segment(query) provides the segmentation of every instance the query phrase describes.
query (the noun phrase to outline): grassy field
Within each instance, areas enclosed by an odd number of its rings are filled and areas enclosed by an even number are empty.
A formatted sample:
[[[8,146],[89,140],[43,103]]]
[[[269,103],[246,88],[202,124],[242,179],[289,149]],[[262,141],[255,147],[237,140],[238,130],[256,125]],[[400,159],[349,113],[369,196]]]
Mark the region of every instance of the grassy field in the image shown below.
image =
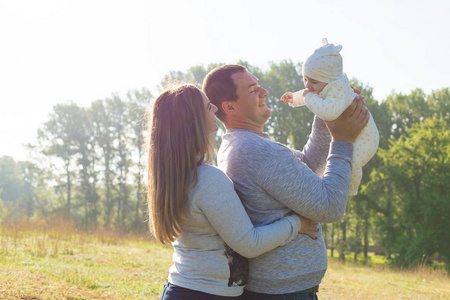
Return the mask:
[[[158,299],[171,264],[172,248],[151,242],[149,238],[137,237],[121,237],[113,234],[101,233],[90,235],[60,226],[55,229],[31,229],[22,227],[0,228],[0,299],[25,299],[29,300],[48,299]],[[330,258],[329,268],[321,286],[319,295],[321,299],[450,299],[450,277],[442,271],[431,271],[425,268],[413,271],[393,271],[384,267],[375,256],[371,260],[372,267],[356,265],[352,263],[340,264],[336,258]]]

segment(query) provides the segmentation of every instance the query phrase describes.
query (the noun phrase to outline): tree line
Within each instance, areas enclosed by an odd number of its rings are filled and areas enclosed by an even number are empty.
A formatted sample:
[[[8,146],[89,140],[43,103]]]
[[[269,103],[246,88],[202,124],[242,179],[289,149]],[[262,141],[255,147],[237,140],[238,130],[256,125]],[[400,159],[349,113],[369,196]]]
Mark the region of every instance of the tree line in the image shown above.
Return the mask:
[[[70,103],[56,105],[46,122],[38,130],[36,144],[28,145],[33,157],[32,161],[16,162],[10,157],[0,157],[0,216],[3,220],[38,219],[52,220],[62,218],[71,221],[84,230],[93,230],[102,227],[128,232],[145,232],[147,228],[146,178],[145,111],[153,97],[148,90],[128,92],[124,100],[117,95],[96,101],[86,108]],[[433,258],[446,263],[446,268],[450,271],[450,161],[450,135],[449,131],[450,109],[450,93],[448,87],[426,94],[419,88],[409,94],[393,93],[381,102],[373,98],[373,88],[353,78],[350,83],[361,91],[377,125],[380,135],[380,145],[377,154],[363,169],[364,173],[359,195],[349,198],[345,216],[341,221],[331,224],[323,224],[324,235],[328,248],[339,253],[341,260],[345,262],[345,254],[352,253],[355,260],[360,254],[368,260],[368,251],[375,251],[386,255],[393,264],[402,267],[430,264]],[[276,141],[301,150],[311,130],[313,115],[307,108],[291,108],[278,100],[283,93],[304,88],[301,72],[301,64],[287,60],[271,64],[265,70],[241,61],[270,93],[266,100],[274,112],[264,128]],[[206,73],[219,64],[204,66],[194,66],[185,71],[172,71],[162,79],[161,87],[174,80],[195,83],[200,87]],[[218,147],[224,130],[222,125],[216,137]]]
[[[88,108],[81,107],[73,102],[55,105],[47,120],[37,132],[37,144],[28,145],[33,157],[31,162],[14,162],[11,157],[1,157],[0,162],[0,196],[3,208],[2,213],[4,219],[10,220],[22,218],[41,218],[49,221],[57,219],[73,222],[80,228],[91,231],[97,229],[99,226],[124,231],[142,231],[146,229],[146,208],[145,177],[146,158],[144,141],[145,135],[145,112],[151,98],[150,91],[144,90],[129,92],[124,100],[117,95],[95,101]]]

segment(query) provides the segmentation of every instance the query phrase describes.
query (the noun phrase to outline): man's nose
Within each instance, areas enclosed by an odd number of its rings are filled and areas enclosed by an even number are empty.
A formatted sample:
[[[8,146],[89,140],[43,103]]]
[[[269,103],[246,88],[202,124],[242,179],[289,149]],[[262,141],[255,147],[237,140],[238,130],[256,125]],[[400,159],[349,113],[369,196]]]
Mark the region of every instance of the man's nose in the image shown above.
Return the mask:
[[[260,95],[262,98],[266,97],[269,93],[267,90],[261,87],[261,90]]]

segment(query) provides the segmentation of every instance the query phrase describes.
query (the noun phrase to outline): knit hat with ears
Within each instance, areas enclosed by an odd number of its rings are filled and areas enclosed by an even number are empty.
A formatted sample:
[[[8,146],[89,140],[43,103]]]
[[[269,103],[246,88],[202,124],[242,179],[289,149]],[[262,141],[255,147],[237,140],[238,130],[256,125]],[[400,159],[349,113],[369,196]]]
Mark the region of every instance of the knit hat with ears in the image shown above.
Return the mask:
[[[306,76],[318,81],[326,83],[337,79],[343,75],[343,63],[341,55],[339,53],[343,47],[340,45],[334,46],[333,44],[329,44],[325,37],[322,41],[323,46],[315,50],[315,51],[305,62],[302,67],[303,76]]]

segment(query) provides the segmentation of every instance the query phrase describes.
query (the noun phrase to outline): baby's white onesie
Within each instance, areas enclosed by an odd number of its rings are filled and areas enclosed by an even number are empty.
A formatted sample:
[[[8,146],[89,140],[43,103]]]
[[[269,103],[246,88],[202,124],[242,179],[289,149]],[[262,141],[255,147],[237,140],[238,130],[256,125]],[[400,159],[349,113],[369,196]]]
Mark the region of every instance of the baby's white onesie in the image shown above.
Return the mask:
[[[339,117],[352,102],[357,95],[350,86],[347,76],[345,74],[338,79],[328,83],[319,95],[310,92],[303,98],[303,90],[293,93],[293,103],[289,105],[295,107],[305,105],[320,118],[327,121],[331,121]],[[362,178],[362,168],[376,153],[379,143],[379,134],[375,123],[371,114],[368,123],[357,138],[353,145],[354,149],[353,154],[352,174],[351,178],[350,191],[349,195],[353,196],[356,195]],[[323,172],[317,175],[322,176]]]

